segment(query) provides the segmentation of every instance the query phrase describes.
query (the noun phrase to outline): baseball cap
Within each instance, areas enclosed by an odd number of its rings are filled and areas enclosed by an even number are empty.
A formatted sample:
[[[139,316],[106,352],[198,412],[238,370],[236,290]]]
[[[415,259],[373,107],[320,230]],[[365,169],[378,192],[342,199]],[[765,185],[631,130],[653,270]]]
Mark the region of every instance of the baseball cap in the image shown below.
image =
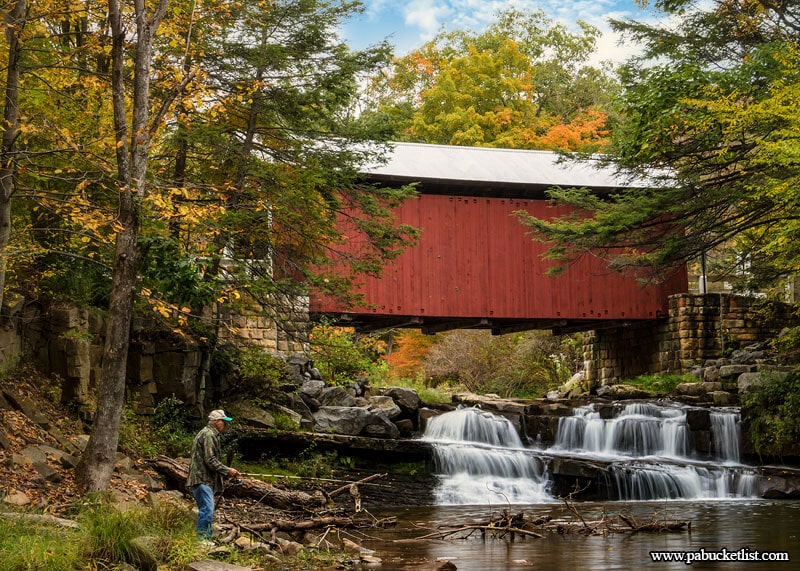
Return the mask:
[[[208,419],[210,421],[218,420],[222,420],[228,422],[234,420],[225,414],[224,410],[218,409],[219,410],[214,410],[209,414]]]

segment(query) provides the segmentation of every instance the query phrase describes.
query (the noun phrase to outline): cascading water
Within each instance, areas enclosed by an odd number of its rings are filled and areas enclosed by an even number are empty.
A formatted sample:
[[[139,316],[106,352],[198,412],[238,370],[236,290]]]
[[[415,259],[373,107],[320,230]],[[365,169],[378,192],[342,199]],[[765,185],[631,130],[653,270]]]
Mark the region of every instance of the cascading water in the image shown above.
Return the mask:
[[[537,503],[554,499],[547,492],[548,482],[543,461],[525,448],[512,423],[505,418],[474,408],[462,408],[431,419],[428,423],[423,439],[434,443],[434,459],[441,481],[436,493],[437,503],[452,505],[509,503],[514,504]]]
[[[608,455],[685,457],[689,448],[689,432],[686,423],[686,412],[678,408],[663,407],[647,403],[631,403],[626,406],[617,417],[605,421],[594,409],[593,405],[575,408],[572,417],[564,417],[559,423],[553,449],[598,453]]]
[[[729,413],[712,412],[710,415],[711,429],[715,449],[717,452],[717,458],[725,462],[738,463],[740,458],[739,453],[740,427],[737,415]]]
[[[523,444],[512,423],[505,418],[474,408],[462,408],[430,419],[423,439],[433,442],[436,467],[442,480],[436,498],[440,504],[533,503],[554,500],[549,493],[547,467],[555,456],[585,459],[604,465],[609,478],[610,494],[620,500],[697,499],[752,497],[755,492],[755,470],[740,464],[739,447],[740,432],[738,411],[734,409],[718,409],[708,413],[708,430],[711,440],[711,453],[701,453],[695,448],[687,417],[688,407],[672,403],[630,402],[602,415],[591,405],[575,408],[572,416],[560,418],[554,444],[546,450],[527,449]]]
[[[709,412],[714,458],[703,457],[692,444],[687,419],[687,407],[673,404],[637,403],[628,403],[612,418],[602,419],[592,405],[575,408],[572,416],[560,420],[552,451],[581,455],[612,461],[608,469],[616,488],[618,499],[629,500],[749,497],[754,494],[755,478],[752,470],[739,464],[739,414],[730,410]]]

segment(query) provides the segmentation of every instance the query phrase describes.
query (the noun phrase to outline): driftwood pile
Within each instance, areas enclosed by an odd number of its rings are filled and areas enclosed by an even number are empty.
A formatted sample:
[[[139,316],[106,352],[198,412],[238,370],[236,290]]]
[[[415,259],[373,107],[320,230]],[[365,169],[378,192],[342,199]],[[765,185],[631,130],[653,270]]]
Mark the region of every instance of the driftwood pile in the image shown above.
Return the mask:
[[[526,516],[524,512],[513,514],[506,510],[499,516],[482,523],[459,526],[434,532],[414,538],[416,540],[439,539],[467,539],[478,533],[484,539],[488,537],[513,541],[518,537],[542,538],[549,534],[557,534],[561,535],[574,534],[589,536],[594,535],[606,535],[614,533],[665,532],[691,531],[691,522],[659,520],[654,516],[646,521],[639,521],[631,515],[621,513],[611,516],[604,515],[600,520],[587,521],[577,511],[572,504],[568,504],[569,509],[577,516],[575,521],[554,520],[551,516],[532,518]]]

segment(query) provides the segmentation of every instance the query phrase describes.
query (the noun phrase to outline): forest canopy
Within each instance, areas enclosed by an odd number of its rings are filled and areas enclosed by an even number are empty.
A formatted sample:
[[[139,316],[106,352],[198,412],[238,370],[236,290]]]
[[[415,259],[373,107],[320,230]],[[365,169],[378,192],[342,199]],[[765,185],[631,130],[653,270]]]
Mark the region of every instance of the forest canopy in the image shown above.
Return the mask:
[[[553,189],[549,198],[578,207],[589,216],[542,220],[520,215],[540,239],[554,243],[548,255],[564,263],[589,251],[603,254],[614,268],[636,271],[655,280],[667,270],[714,251],[718,274],[744,275],[746,288],[755,289],[779,286],[800,268],[798,191],[800,187],[800,109],[797,105],[800,89],[800,10],[797,2],[775,2],[768,0],[717,0],[710,4],[687,0],[656,3],[666,16],[657,26],[634,21],[613,21],[613,27],[642,49],[642,53],[626,62],[620,72],[622,91],[616,101],[620,119],[605,150],[607,161],[625,175],[651,180],[651,184],[605,198],[594,196],[585,189]]]

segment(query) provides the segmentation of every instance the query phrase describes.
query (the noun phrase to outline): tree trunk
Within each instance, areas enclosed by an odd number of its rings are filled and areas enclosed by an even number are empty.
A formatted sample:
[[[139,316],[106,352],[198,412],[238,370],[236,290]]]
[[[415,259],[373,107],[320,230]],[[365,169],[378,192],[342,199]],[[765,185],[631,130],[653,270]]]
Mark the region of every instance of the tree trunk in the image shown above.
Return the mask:
[[[14,149],[15,141],[19,131],[19,101],[20,57],[22,50],[19,37],[27,21],[27,0],[17,0],[10,8],[5,19],[5,31],[8,50],[6,81],[3,115],[3,132],[0,153],[0,307],[2,307],[5,285],[7,260],[6,249],[10,241],[12,220],[11,215],[11,198],[13,194],[16,174],[16,163]]]
[[[147,186],[146,178],[151,131],[148,125],[149,115],[150,69],[152,61],[152,47],[154,34],[167,9],[168,0],[162,0],[152,18],[147,18],[144,0],[134,0],[137,36],[134,60],[131,135],[128,141],[125,82],[126,36],[120,0],[109,0],[109,18],[112,34],[112,95],[117,146],[117,181],[119,193],[119,210],[114,269],[100,385],[98,390],[97,413],[91,435],[84,454],[80,482],[83,492],[105,490],[109,485],[116,457],[121,419],[125,400],[126,370],[133,307],[141,255],[137,243],[140,222],[138,202],[146,194]]]
[[[122,412],[124,406],[126,381],[126,365],[130,335],[130,328],[139,257],[137,246],[138,224],[136,208],[131,204],[119,210],[126,213],[125,219],[120,218],[124,229],[117,235],[114,270],[102,366],[102,374],[97,397],[97,411],[92,432],[84,453],[81,486],[84,492],[104,490],[108,487],[116,458]],[[132,203],[134,199],[127,197],[120,202]]]

